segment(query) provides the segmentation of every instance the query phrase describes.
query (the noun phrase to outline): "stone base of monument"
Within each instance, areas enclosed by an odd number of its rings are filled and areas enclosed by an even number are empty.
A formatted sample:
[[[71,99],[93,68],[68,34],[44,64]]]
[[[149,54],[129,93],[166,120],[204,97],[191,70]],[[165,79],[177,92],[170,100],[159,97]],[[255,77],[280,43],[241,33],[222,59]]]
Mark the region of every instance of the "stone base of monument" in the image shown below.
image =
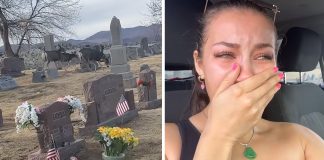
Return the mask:
[[[58,150],[60,156],[60,160],[69,160],[71,156],[73,156],[80,152],[82,150],[86,149],[85,142],[85,140],[83,139],[79,139],[73,142],[69,145],[64,147],[59,147]],[[47,154],[48,153],[40,153],[39,151],[32,154],[28,155],[28,160],[46,160]]]
[[[110,68],[111,73],[116,73],[116,74],[125,72],[129,72],[130,70],[130,65],[128,64],[124,64],[122,65],[111,65]]]
[[[102,122],[96,125],[88,126],[80,128],[79,129],[79,136],[89,136],[95,134],[98,127],[103,126],[112,126],[110,127],[116,126],[127,123],[128,122],[132,120],[136,117],[138,116],[138,111],[139,110],[135,109],[133,110],[132,110],[125,112],[122,116],[116,117],[113,118],[104,122]]]
[[[21,71],[25,69],[24,61],[23,58],[11,57],[7,57],[3,59],[2,60],[2,64],[1,73],[2,75],[6,75],[16,77],[23,75],[23,73]]]
[[[123,82],[124,88],[136,88],[137,86],[136,82],[136,78],[134,76],[133,78],[127,79],[123,79]]]
[[[156,99],[156,100],[144,102],[139,102],[136,107],[138,110],[145,110],[154,109],[162,107],[162,99]]]

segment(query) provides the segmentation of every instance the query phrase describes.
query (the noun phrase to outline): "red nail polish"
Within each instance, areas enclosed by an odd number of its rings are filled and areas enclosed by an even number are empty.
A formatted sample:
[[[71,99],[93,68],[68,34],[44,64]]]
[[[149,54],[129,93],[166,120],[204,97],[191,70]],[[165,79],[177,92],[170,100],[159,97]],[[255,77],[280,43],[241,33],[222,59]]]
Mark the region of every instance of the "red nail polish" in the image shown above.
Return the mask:
[[[236,70],[236,69],[238,65],[235,63],[232,65],[232,69],[233,71]]]
[[[284,77],[284,73],[281,73],[278,75],[280,79],[283,79]]]
[[[281,88],[281,84],[279,83],[277,83],[276,86],[277,89],[280,89]]]
[[[275,73],[278,72],[278,67],[274,67],[273,70]]]

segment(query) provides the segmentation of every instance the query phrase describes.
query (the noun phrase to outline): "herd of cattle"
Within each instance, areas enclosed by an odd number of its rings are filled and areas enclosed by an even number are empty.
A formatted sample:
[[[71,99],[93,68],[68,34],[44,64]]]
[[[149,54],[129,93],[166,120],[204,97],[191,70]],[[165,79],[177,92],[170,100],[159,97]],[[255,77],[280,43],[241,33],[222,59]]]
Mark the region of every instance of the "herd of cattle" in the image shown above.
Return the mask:
[[[69,64],[70,61],[74,58],[79,58],[81,63],[89,63],[94,61],[99,62],[104,61],[108,68],[108,65],[109,67],[111,61],[110,56],[109,54],[105,55],[103,52],[104,46],[100,46],[100,48],[98,47],[95,49],[88,47],[83,48],[78,51],[74,51],[71,53],[67,53],[64,48],[63,49],[60,45],[58,50],[50,51],[48,51],[44,50],[42,57],[44,60],[47,67],[50,62],[58,62],[58,61],[62,62],[66,62]]]

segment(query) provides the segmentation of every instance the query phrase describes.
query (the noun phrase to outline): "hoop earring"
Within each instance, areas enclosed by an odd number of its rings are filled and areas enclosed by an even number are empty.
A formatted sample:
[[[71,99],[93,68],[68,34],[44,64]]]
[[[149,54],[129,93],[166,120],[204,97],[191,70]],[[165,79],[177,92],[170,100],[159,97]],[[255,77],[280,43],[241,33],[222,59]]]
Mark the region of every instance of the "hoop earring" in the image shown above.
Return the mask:
[[[204,77],[200,75],[198,76],[198,80],[200,83],[200,87],[203,91],[205,88],[205,83],[203,78],[201,77]]]

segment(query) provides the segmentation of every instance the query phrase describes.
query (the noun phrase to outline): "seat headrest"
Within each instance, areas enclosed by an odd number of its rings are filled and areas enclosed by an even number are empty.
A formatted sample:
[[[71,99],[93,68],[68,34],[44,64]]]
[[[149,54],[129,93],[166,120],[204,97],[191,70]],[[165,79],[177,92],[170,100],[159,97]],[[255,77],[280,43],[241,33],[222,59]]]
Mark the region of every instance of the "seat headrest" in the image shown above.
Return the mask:
[[[280,71],[291,72],[304,72],[313,70],[317,65],[321,55],[321,45],[322,45],[320,37],[317,33],[311,30],[304,28],[297,27],[293,27],[287,31],[280,47],[277,60],[279,69]]]

